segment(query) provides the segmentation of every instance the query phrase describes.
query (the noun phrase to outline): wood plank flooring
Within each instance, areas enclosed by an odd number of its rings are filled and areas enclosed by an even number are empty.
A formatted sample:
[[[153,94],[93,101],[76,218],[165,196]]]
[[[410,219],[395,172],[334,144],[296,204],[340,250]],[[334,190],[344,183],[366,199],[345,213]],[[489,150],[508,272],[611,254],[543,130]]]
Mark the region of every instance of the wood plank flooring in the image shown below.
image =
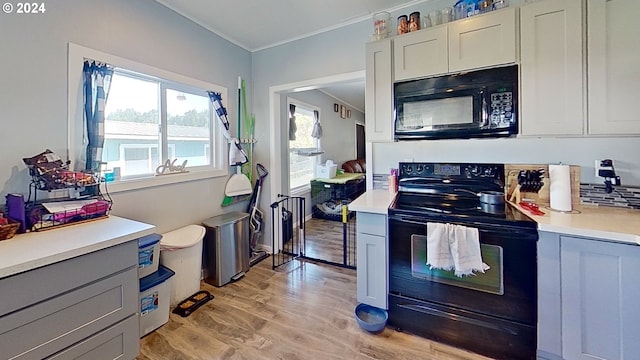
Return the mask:
[[[344,227],[342,222],[315,218],[311,218],[305,222],[305,256],[312,258],[343,264],[343,247],[344,243],[343,234]],[[349,221],[347,228],[347,260],[346,265],[352,266],[356,266],[355,217]]]
[[[202,282],[202,288],[211,292],[216,297],[186,318],[171,313],[168,323],[141,339],[141,352],[137,360],[220,359],[285,359],[289,360],[308,359],[372,359],[479,360],[488,358],[387,328],[380,334],[374,335],[360,329],[355,320],[353,313],[356,303],[356,271],[305,261],[295,261],[276,270],[271,270],[271,257],[254,266],[240,281],[217,288]]]

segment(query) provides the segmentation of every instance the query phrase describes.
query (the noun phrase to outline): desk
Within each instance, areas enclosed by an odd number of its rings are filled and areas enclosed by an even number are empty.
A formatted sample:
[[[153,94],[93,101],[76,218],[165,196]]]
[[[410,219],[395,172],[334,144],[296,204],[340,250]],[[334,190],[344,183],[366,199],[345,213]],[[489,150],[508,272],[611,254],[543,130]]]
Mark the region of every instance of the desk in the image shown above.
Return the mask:
[[[317,178],[310,181],[311,188],[312,216],[315,218],[319,218],[338,221],[342,221],[341,210],[341,205],[349,203],[365,192],[365,175],[360,173],[344,173],[330,179]]]

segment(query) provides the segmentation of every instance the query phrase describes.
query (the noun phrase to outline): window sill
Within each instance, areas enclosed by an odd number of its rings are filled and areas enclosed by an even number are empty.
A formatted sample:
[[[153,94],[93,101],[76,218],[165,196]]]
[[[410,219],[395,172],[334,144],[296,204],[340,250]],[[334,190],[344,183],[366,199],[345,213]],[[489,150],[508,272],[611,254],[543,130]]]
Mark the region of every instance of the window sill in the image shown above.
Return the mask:
[[[184,173],[169,174],[165,175],[143,178],[110,182],[101,184],[102,191],[110,193],[116,193],[147,188],[194,181],[211,178],[226,176],[228,176],[229,172],[222,170],[207,170],[203,171],[195,171]]]
[[[307,186],[302,186],[295,188],[290,191],[292,197],[303,197],[311,193],[311,189],[309,185],[305,185]]]

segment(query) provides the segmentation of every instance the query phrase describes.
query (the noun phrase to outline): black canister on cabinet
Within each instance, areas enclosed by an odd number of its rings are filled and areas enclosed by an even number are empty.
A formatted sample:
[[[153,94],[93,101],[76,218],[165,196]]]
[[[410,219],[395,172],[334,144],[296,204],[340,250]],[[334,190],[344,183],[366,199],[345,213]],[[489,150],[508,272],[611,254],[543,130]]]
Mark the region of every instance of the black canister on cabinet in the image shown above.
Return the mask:
[[[408,16],[406,15],[402,15],[398,17],[397,24],[397,33],[398,35],[405,34],[409,32],[409,25]]]
[[[420,30],[420,22],[421,24],[420,17],[420,12],[416,11],[416,12],[411,13],[409,17],[409,30],[410,32]]]

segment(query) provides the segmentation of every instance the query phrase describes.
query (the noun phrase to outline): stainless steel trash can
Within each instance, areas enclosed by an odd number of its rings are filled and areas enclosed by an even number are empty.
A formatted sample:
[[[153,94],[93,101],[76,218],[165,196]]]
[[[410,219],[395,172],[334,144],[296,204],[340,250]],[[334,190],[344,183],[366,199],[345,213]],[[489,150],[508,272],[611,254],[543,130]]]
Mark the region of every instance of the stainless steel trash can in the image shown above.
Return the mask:
[[[241,212],[233,212],[214,217],[204,220],[202,224],[206,229],[203,245],[203,260],[204,278],[205,282],[218,287],[241,278],[249,269],[250,248],[249,241],[249,214]]]

